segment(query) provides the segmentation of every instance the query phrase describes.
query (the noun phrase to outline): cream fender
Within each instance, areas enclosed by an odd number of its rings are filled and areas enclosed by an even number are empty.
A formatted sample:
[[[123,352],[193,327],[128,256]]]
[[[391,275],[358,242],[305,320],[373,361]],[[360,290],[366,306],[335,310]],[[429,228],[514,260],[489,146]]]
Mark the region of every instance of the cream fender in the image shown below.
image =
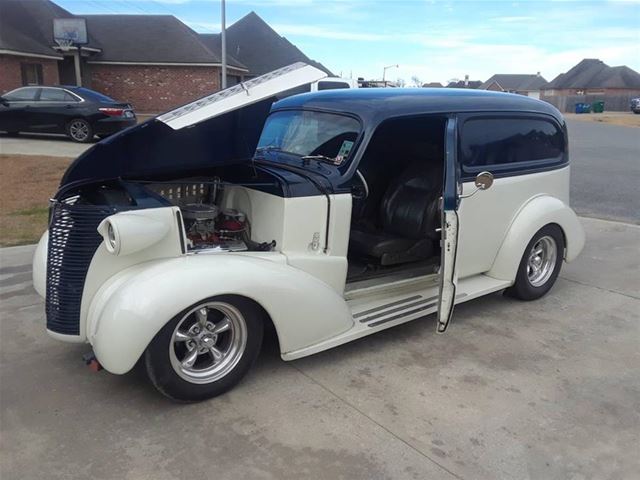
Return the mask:
[[[340,334],[354,326],[351,313],[343,298],[325,283],[302,271],[284,264],[284,256],[273,254],[282,258],[282,263],[245,255],[224,254],[194,255],[148,262],[131,267],[115,275],[101,286],[89,308],[87,330],[88,338],[100,363],[111,373],[122,374],[131,369],[159,330],[178,313],[202,299],[223,294],[241,295],[254,300],[264,308],[275,325],[282,353],[299,349]]]
[[[533,236],[539,229],[548,224],[558,224],[565,234],[566,248],[564,256],[565,261],[569,262],[576,258],[583,249],[585,242],[585,234],[577,216],[570,207],[560,200],[554,197],[543,195],[532,199],[522,207],[511,224],[503,241],[492,266],[487,275],[497,279],[515,281],[518,267],[525,248]]]

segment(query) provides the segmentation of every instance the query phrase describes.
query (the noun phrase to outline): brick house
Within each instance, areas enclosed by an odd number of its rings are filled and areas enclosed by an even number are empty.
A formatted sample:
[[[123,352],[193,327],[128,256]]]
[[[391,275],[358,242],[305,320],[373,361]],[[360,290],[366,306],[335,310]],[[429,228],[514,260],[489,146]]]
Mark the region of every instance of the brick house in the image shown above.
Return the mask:
[[[80,49],[81,58],[82,84],[119,100],[129,102],[140,112],[156,112],[165,111],[203,96],[219,89],[221,84],[221,52],[219,41],[208,41],[172,15],[74,15],[49,0],[0,0],[0,93],[25,85],[75,84],[74,58],[77,48],[65,53],[59,48],[53,38],[53,18],[86,18],[89,43]],[[292,52],[299,52],[295,60],[310,61],[296,47],[281,37],[253,12],[227,29],[234,48],[241,44],[244,58],[252,58],[248,53],[253,47],[263,56],[276,58],[263,63],[280,66],[280,59],[293,58]],[[262,74],[263,70],[253,71],[233,55],[230,47],[227,54],[228,84],[233,85],[246,77]],[[252,36],[253,42],[239,37],[238,32],[250,30],[257,25],[264,34],[267,26],[269,35]]]
[[[539,73],[535,74],[495,74],[480,86],[480,89],[503,92],[514,93],[536,98],[540,98],[540,88],[548,82]]]
[[[629,103],[631,98],[640,96],[640,74],[627,66],[610,67],[599,59],[584,59],[568,71],[559,75],[552,81],[541,87],[541,99],[553,104],[562,111],[573,111],[575,102],[593,103],[595,101],[604,101],[606,110],[629,111]]]

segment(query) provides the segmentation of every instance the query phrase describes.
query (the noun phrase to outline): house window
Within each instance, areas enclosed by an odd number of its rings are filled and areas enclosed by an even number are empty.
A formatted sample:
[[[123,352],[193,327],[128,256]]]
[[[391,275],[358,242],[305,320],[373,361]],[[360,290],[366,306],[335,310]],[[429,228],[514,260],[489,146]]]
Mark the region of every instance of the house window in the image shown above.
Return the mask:
[[[33,63],[21,63],[22,84],[25,86],[32,85],[41,85],[43,82],[43,72],[41,64]]]

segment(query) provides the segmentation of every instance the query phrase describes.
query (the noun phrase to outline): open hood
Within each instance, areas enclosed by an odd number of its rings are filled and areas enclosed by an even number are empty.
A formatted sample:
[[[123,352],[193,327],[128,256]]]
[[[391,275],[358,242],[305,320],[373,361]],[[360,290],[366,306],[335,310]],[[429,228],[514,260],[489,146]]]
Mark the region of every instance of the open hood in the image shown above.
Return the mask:
[[[61,183],[61,192],[73,187],[93,182],[120,178],[144,180],[152,176],[188,175],[210,167],[242,162],[253,155],[263,126],[272,104],[279,99],[304,91],[299,88],[326,77],[325,73],[315,67],[299,62],[225,89],[161,115],[144,123],[125,130],[97,144],[75,160],[66,172]]]

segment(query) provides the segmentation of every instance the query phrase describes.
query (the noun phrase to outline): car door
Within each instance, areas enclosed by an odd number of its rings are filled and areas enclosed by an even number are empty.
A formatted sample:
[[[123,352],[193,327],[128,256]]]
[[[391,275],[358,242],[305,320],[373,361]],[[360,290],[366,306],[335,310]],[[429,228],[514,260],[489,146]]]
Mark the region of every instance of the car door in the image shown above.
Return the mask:
[[[64,133],[66,124],[73,116],[78,103],[74,97],[65,90],[61,88],[47,87],[43,87],[37,100],[33,105],[29,114],[32,123],[30,127],[32,131],[52,133]]]
[[[459,220],[458,212],[459,196],[459,178],[457,158],[457,120],[454,115],[448,118],[445,134],[445,169],[443,183],[443,190],[441,214],[441,253],[439,299],[437,318],[437,333],[444,333],[449,325],[453,312],[455,302],[457,285],[457,274],[456,263],[458,242]]]
[[[39,92],[39,87],[22,87],[3,95],[3,101],[0,107],[0,130],[11,132],[18,132],[28,129],[29,119],[29,115],[31,107],[34,103]]]

